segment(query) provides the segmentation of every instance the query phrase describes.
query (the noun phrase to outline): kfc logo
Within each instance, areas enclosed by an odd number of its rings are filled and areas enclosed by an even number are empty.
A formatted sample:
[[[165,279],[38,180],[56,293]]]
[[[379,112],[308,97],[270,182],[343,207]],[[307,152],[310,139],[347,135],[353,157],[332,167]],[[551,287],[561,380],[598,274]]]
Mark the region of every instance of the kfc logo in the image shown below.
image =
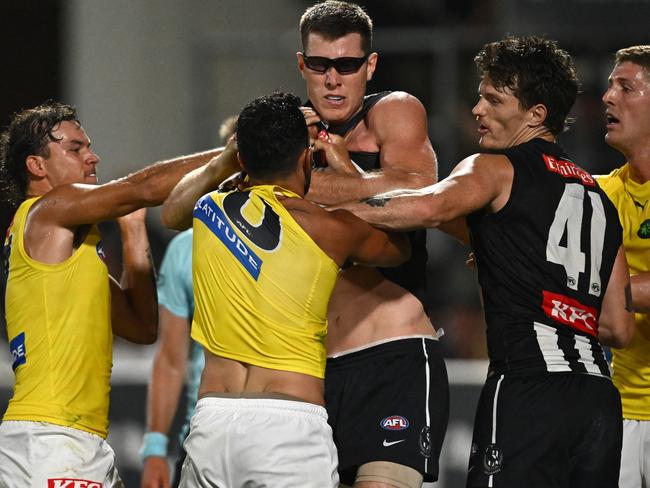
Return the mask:
[[[542,308],[547,316],[556,321],[593,336],[597,337],[598,326],[597,319],[597,312],[595,308],[586,306],[577,301],[563,295],[549,292],[543,290],[543,299]]]
[[[103,484],[101,483],[87,480],[77,479],[62,478],[58,479],[48,479],[48,488],[103,488]]]

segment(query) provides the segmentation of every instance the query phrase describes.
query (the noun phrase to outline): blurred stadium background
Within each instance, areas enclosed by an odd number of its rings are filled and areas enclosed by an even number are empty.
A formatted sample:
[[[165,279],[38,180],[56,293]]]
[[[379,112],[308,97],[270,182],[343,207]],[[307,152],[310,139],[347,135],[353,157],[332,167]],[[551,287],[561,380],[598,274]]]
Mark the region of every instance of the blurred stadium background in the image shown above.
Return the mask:
[[[301,0],[152,0],[135,2],[127,0],[25,0],[0,2],[0,38],[3,46],[0,109],[0,125],[6,126],[11,113],[51,98],[76,105],[84,126],[102,160],[98,170],[102,182],[118,177],[159,159],[217,146],[219,122],[256,96],[280,89],[304,96],[304,86],[296,67],[295,53],[300,47],[297,25],[302,11],[314,2]],[[648,42],[647,21],[650,17],[650,0],[370,0],[361,2],[375,21],[374,49],[380,53],[378,69],[368,91],[404,90],[418,96],[428,110],[430,136],[439,158],[439,174],[443,178],[461,158],[477,150],[475,126],[470,110],[476,100],[477,78],[471,59],[484,43],[509,34],[545,34],[556,40],[575,57],[583,89],[573,113],[577,123],[559,140],[577,162],[594,173],[606,173],[622,162],[621,157],[604,143],[604,112],[601,100],[616,49]],[[452,414],[441,464],[440,488],[462,487],[470,443],[473,411],[486,369],[483,319],[475,275],[463,265],[468,250],[435,230],[429,232],[429,308],[435,325],[446,329],[444,344],[452,386]],[[137,454],[144,428],[144,401],[154,347],[137,347],[118,342],[115,348],[110,441],[117,454],[118,466],[128,487],[139,486],[140,461]],[[158,211],[152,210],[148,217],[152,246],[158,264],[172,233],[161,227]],[[4,411],[13,383],[8,347],[0,348],[0,410]],[[119,274],[119,243],[112,223],[101,225],[113,250],[111,267]]]

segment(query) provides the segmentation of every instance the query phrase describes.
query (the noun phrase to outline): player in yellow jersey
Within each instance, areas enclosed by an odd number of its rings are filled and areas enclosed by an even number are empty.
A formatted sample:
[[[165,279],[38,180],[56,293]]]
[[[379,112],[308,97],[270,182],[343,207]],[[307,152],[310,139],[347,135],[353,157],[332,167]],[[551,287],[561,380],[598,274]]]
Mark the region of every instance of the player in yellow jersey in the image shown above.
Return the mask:
[[[141,208],[160,204],[183,175],[208,161],[217,152],[213,151],[152,165],[123,179],[97,185],[96,167],[99,161],[73,107],[53,101],[15,115],[0,142],[0,180],[2,205],[16,211],[8,231],[3,254],[6,283],[5,315],[16,381],[13,394],[0,426],[0,485],[4,488],[84,486],[88,488],[123,486],[115,468],[113,451],[107,443],[109,382],[112,363],[112,341],[114,333],[135,343],[152,343],[157,337],[157,301],[143,211],[123,217]],[[96,222],[119,218],[124,253],[121,283],[109,277]]]
[[[609,86],[602,99],[606,103],[607,126],[606,142],[624,155],[627,161],[623,166],[597,180],[617,208],[624,233],[623,240],[631,278],[633,303],[635,308],[636,330],[631,343],[626,348],[613,350],[613,379],[621,394],[624,422],[623,444],[619,488],[650,488],[650,318],[648,314],[650,308],[650,45],[631,47],[619,50],[616,55],[616,64],[609,78]]]
[[[229,147],[216,162],[192,173],[180,182],[163,207],[164,221],[176,228],[188,226],[196,198],[207,191],[194,206],[193,272],[195,303],[192,337],[205,347],[206,360],[197,406],[185,446],[187,457],[182,472],[181,487],[209,486],[291,488],[338,487],[337,457],[324,405],[323,388],[327,307],[339,270],[347,259],[372,265],[396,265],[408,258],[410,248],[403,236],[385,234],[343,210],[330,213],[303,198],[309,186],[311,171],[311,151],[306,123],[297,97],[284,93],[258,98],[243,109],[237,124],[238,157],[250,180],[248,188],[227,192],[213,191],[226,172],[218,165],[232,155]]]

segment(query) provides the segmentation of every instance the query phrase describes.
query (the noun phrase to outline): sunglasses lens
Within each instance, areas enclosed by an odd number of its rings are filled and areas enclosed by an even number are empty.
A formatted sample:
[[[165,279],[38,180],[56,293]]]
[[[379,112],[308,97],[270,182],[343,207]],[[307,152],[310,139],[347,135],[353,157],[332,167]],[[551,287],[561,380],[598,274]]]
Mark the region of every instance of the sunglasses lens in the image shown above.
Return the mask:
[[[365,58],[339,58],[334,65],[337,71],[341,74],[349,74],[356,73],[364,62],[365,62]]]
[[[304,58],[305,64],[308,68],[317,72],[322,73],[326,72],[332,64],[331,65],[331,61],[327,58],[314,56],[305,56]]]
[[[366,56],[358,58],[354,57],[344,57],[333,59],[317,56],[303,56],[305,66],[310,69],[319,73],[325,73],[330,67],[334,67],[338,73],[344,75],[356,73],[365,62],[367,58]]]

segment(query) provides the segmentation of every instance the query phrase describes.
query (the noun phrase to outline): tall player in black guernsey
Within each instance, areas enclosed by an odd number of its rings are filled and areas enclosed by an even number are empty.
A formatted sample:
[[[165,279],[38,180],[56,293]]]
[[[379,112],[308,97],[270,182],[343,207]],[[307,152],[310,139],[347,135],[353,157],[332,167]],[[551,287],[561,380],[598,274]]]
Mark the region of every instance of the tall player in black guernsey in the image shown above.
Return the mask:
[[[339,456],[339,474],[344,485],[419,488],[423,481],[435,481],[438,475],[438,459],[448,420],[448,387],[445,367],[439,349],[435,331],[421,301],[425,291],[426,250],[423,233],[412,236],[412,260],[400,269],[388,270],[357,266],[348,267],[340,275],[329,305],[325,400]],[[322,204],[334,204],[367,197],[394,187],[418,188],[436,182],[436,158],[428,137],[426,112],[414,96],[398,91],[365,96],[367,82],[373,76],[378,55],[371,50],[372,21],[358,5],[336,1],[326,1],[307,9],[301,20],[302,51],[297,54],[299,70],[306,83],[309,105],[303,109],[315,150],[323,149],[323,170],[312,172],[312,183],[307,198]],[[329,132],[317,135],[325,125]]]
[[[556,136],[565,129],[567,117],[577,95],[578,82],[571,58],[552,41],[538,37],[508,38],[484,46],[475,59],[481,78],[478,101],[472,111],[479,124],[480,146],[488,152],[472,155],[459,163],[448,178],[420,191],[394,191],[349,207],[368,221],[393,229],[432,227],[466,216],[483,296],[491,368],[477,408],[467,487],[537,487],[608,488],[617,487],[622,430],[620,397],[611,382],[601,345],[624,347],[633,334],[629,280],[617,212],[590,174],[574,163],[556,143]]]

